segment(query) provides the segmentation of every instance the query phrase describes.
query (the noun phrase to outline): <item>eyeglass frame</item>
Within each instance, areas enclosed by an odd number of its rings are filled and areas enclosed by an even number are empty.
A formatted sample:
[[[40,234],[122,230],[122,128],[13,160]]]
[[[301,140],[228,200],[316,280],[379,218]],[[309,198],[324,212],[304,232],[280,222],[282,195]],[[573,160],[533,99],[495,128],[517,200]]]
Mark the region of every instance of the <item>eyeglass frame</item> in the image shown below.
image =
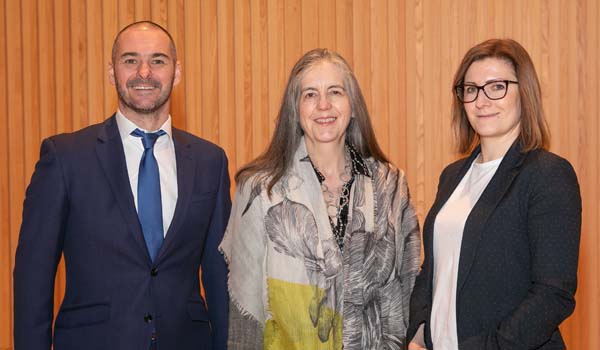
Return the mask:
[[[500,100],[506,97],[508,91],[508,87],[511,83],[519,85],[519,81],[507,80],[493,80],[488,82],[481,86],[474,84],[460,84],[455,86],[454,89],[455,94],[460,102],[464,104],[464,103],[471,103],[477,100],[480,91],[483,91],[484,95],[490,100]],[[492,98],[485,92],[485,87],[490,84],[497,83],[499,82],[503,82],[506,84],[506,88],[505,92],[503,96],[498,98]],[[464,89],[465,86],[473,87],[477,88],[477,92],[474,99],[470,101],[465,102],[461,96],[458,90],[460,89]]]

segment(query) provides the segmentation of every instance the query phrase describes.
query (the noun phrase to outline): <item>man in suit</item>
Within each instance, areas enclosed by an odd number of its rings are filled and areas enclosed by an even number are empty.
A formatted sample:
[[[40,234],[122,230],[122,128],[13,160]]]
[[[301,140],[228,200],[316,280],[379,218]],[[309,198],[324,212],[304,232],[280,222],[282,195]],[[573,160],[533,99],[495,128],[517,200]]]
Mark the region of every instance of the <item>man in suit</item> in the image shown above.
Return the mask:
[[[155,23],[145,21],[131,24],[118,33],[114,43],[109,75],[118,92],[118,111],[105,121],[70,134],[57,135],[43,141],[40,156],[26,194],[22,224],[14,269],[14,325],[15,349],[67,349],[226,349],[228,302],[226,279],[227,267],[218,249],[230,212],[229,181],[226,157],[222,149],[204,140],[171,127],[169,110],[171,88],[181,80],[181,69],[173,40],[167,31]],[[55,273],[62,253],[66,263],[66,292],[52,330]],[[200,265],[206,301],[201,297],[199,275]]]

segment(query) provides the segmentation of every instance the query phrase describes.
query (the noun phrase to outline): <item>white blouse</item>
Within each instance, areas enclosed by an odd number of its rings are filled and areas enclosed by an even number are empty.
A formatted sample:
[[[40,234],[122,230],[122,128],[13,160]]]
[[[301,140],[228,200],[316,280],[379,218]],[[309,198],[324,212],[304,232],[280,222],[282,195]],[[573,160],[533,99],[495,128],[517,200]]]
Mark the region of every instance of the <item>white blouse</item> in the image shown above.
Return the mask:
[[[456,315],[456,294],[459,262],[464,226],[471,211],[492,178],[503,158],[499,158],[485,163],[479,163],[475,160],[453,193],[437,215],[434,225],[433,258],[434,264],[433,287],[433,296],[431,316],[431,336],[435,350],[458,350]]]

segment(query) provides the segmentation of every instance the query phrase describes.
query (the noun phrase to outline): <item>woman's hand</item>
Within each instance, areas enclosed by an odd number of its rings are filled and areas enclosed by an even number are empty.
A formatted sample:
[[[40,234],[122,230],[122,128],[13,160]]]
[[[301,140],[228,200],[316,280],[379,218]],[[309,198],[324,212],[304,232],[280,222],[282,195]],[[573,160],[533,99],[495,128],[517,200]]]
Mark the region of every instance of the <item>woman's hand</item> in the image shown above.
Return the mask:
[[[408,346],[408,350],[427,350],[425,346],[424,335],[424,324],[421,324],[418,329],[416,333],[410,342]]]
[[[428,350],[424,347],[423,347],[419,344],[415,342],[410,342],[408,346],[408,350]]]

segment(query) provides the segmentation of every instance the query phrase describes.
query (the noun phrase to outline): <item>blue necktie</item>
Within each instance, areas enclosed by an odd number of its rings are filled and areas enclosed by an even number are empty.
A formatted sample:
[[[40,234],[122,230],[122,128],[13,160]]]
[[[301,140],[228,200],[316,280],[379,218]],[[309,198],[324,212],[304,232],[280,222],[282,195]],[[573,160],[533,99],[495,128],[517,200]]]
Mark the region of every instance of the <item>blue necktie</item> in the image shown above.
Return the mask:
[[[146,133],[136,128],[131,135],[141,138],[143,144],[144,150],[140,163],[138,178],[138,215],[149,254],[153,262],[156,257],[164,239],[163,231],[162,208],[159,170],[157,162],[153,152],[153,148],[156,141],[159,137],[166,133],[162,129],[155,133]]]

